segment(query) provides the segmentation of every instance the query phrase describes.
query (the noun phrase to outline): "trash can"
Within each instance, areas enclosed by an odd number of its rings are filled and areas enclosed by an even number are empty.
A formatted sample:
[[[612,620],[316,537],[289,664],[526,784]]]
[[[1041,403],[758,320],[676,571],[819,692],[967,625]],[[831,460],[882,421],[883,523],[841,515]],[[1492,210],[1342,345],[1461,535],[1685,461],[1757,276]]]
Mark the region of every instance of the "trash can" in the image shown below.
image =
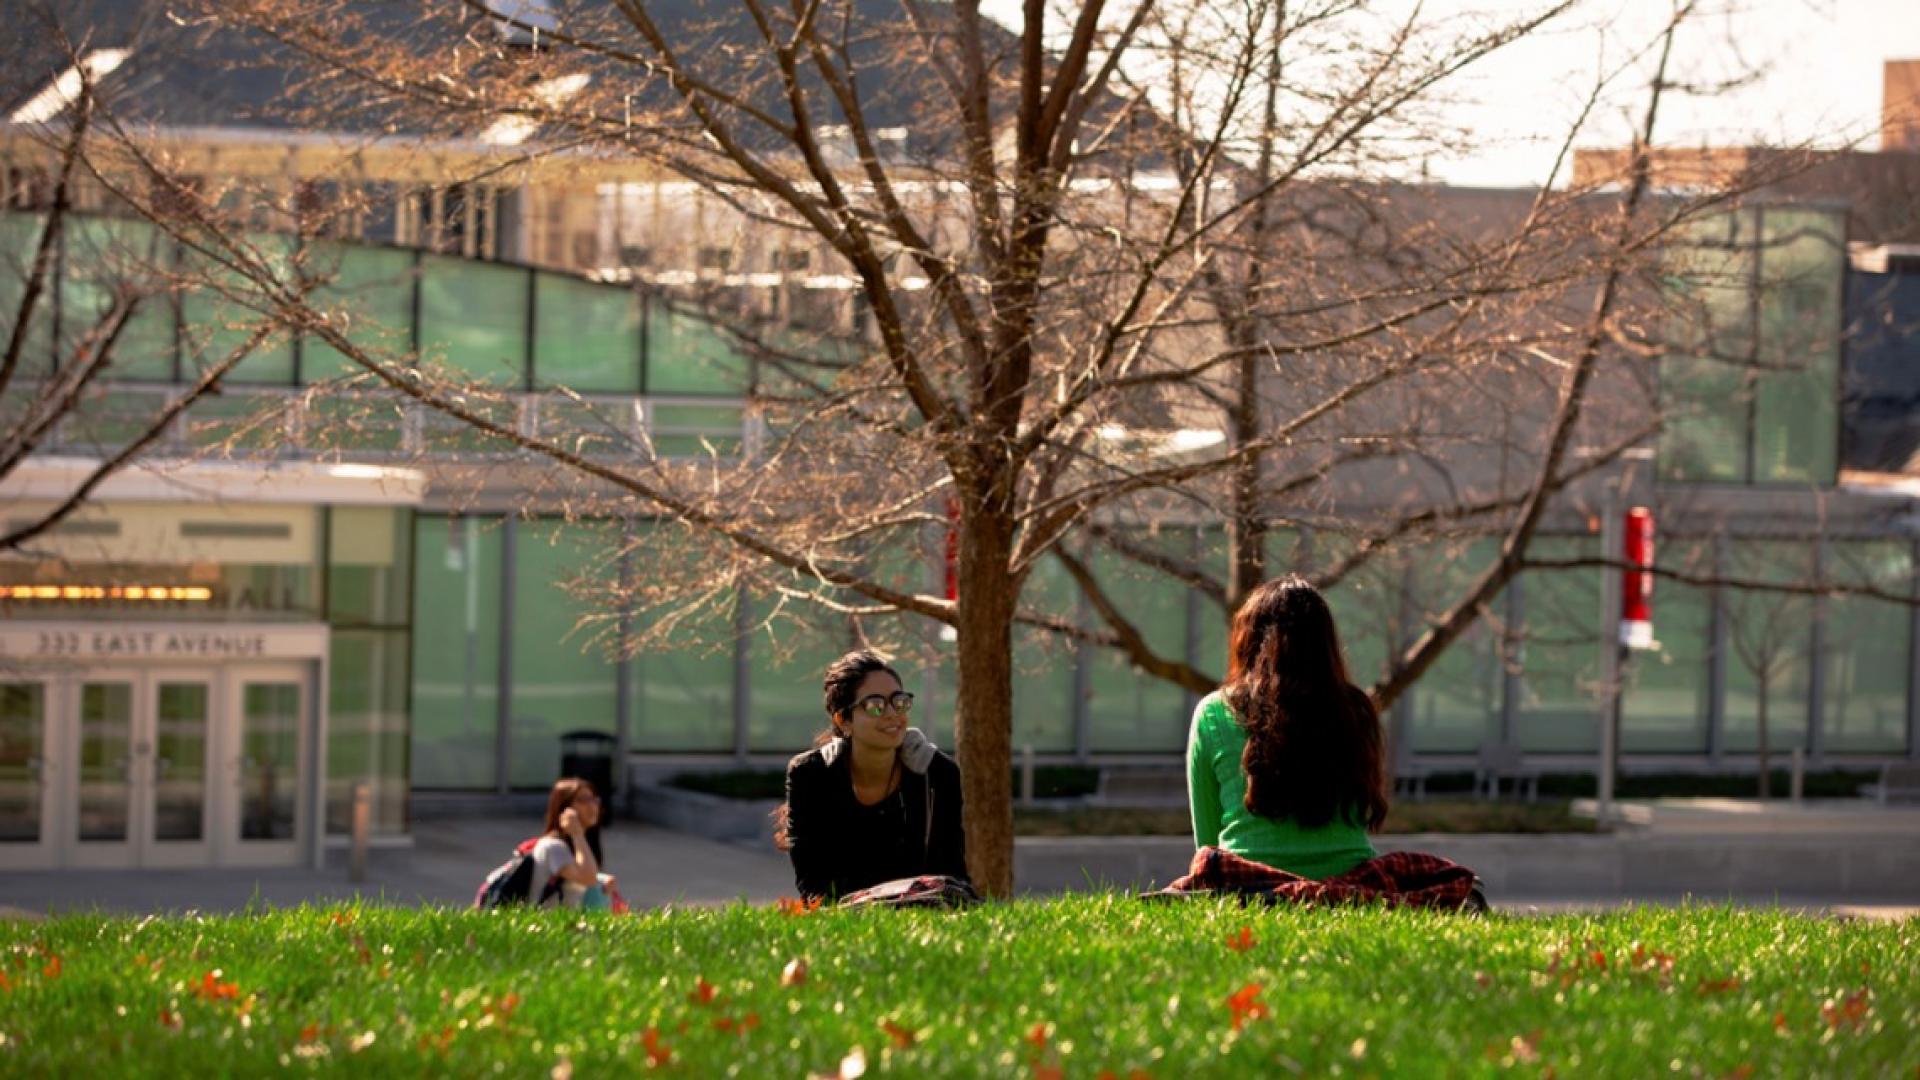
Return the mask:
[[[603,818],[612,816],[613,775],[616,739],[612,734],[596,730],[582,729],[563,733],[560,738],[562,752],[560,770],[561,777],[576,777],[590,782],[603,804]]]

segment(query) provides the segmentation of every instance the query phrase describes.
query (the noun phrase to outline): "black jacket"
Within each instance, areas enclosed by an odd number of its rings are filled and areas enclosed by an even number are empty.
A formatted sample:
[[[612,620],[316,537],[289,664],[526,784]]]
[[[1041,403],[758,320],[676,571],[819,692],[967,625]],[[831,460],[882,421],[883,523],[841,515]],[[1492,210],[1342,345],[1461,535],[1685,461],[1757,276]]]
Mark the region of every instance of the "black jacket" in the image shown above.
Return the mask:
[[[902,774],[897,793],[875,807],[862,807],[854,797],[851,775],[851,755],[846,740],[839,739],[793,758],[787,770],[787,838],[799,893],[805,899],[833,899],[885,881],[930,874],[967,879],[962,821],[962,798],[958,765],[913,728],[901,746]]]

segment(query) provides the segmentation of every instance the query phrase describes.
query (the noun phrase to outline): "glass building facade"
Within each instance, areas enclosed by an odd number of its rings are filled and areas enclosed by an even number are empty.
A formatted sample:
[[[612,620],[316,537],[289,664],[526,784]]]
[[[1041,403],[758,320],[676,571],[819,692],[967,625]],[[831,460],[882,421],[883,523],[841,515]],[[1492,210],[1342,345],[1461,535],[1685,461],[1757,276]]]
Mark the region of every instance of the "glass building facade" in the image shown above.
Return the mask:
[[[331,628],[327,825],[345,829],[353,783],[371,781],[378,829],[404,831],[409,791],[541,789],[557,775],[562,732],[610,732],[631,753],[780,757],[804,748],[821,725],[819,671],[855,639],[846,625],[788,617],[776,596],[726,596],[669,634],[691,648],[622,650],[664,613],[608,613],[590,598],[611,581],[659,569],[620,554],[657,521],[592,521],[511,513],[303,506],[307,546],[280,557],[168,568],[276,617],[323,622]],[[501,422],[530,433],[565,429],[589,454],[670,456],[742,451],[754,437],[743,402],[756,373],[714,328],[632,287],[417,251],[323,242],[297,254],[329,280],[320,293],[369,342],[409,351],[503,390]],[[1716,218],[1673,258],[1680,345],[1661,370],[1675,418],[1659,443],[1662,482],[1829,487],[1835,482],[1843,234],[1839,217],[1818,209],[1757,207]],[[1914,612],[1886,599],[1749,593],[1662,581],[1656,605],[1658,650],[1637,655],[1626,671],[1623,747],[1629,753],[1717,758],[1753,749],[1764,700],[1770,745],[1835,755],[1912,753]],[[1488,741],[1516,742],[1533,754],[1594,754],[1604,631],[1599,570],[1555,568],[1522,575],[1406,695],[1394,719],[1420,754],[1471,754]],[[350,360],[313,338],[274,340],[238,368],[229,393],[198,403],[157,448],[164,453],[222,444],[273,456],[326,455],[373,460],[505,453],[499,443],[401,407],[388,395],[347,391],[300,399],[301,387],[358,373]],[[1166,756],[1182,750],[1193,696],[1134,670],[1117,654],[1025,628],[1016,631],[1015,743],[1051,756]],[[111,385],[58,432],[58,450],[82,453],[118,445],[163,400],[246,337],[248,316],[198,294],[140,312]],[[1366,684],[1495,557],[1494,538],[1453,535],[1371,560],[1330,594],[1356,679]],[[1903,536],[1834,537],[1819,544],[1678,530],[1662,534],[1662,563],[1710,576],[1827,576],[1898,594],[1914,587],[1914,544]],[[1086,553],[1095,576],[1156,649],[1212,673],[1224,672],[1227,616],[1216,601],[1102,546]],[[30,340],[42,370],[138,261],[179,258],[136,222],[81,220],[67,237],[57,303],[44,305]],[[909,617],[890,630],[913,645],[906,675],[923,702],[918,720],[942,743],[952,742],[953,659],[933,627]],[[1225,544],[1219,527],[1169,525],[1128,530],[1126,541],[1224,572]],[[1349,543],[1338,534],[1275,531],[1268,565],[1309,572],[1336,564]],[[1032,570],[1025,606],[1097,625],[1062,566],[1048,558]],[[1545,559],[1597,556],[1597,536],[1559,533],[1537,541]],[[932,549],[893,554],[904,580],[939,581]],[[0,214],[0,239],[17,252],[36,234],[31,215]],[[296,401],[272,432],[249,429],[261,401]],[[0,273],[0,305],[17,296],[17,280]],[[11,560],[0,575],[31,575],[34,564]]]

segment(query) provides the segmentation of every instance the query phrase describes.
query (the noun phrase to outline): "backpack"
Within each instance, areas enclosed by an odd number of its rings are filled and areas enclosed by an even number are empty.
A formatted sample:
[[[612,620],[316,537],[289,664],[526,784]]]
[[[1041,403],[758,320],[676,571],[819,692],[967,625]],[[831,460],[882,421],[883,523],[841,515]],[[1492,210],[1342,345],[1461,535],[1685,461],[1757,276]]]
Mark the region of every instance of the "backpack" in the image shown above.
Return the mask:
[[[474,908],[481,910],[489,910],[533,902],[533,882],[536,866],[532,853],[541,838],[533,838],[519,844],[510,858],[486,876],[476,893]],[[560,881],[556,876],[544,885],[537,903],[542,904],[560,891]]]

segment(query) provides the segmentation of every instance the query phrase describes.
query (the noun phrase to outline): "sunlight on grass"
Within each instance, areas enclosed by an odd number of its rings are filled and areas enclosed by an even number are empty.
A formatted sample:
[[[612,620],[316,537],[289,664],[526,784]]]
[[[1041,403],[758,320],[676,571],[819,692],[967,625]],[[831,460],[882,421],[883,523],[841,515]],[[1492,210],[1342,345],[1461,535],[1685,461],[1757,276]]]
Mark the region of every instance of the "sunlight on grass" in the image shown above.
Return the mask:
[[[1874,924],[1708,907],[1533,919],[1474,919],[1410,911],[1254,909],[1213,901],[1161,906],[1112,895],[986,906],[969,912],[821,911],[803,914],[741,906],[620,917],[354,907],[281,911],[227,918],[69,918],[0,924],[0,1068],[12,1075],[292,1070],[386,1074],[589,1076],[651,1070],[680,1075],[806,1076],[863,1064],[867,1073],[1057,1077],[1471,1074],[1685,1076],[1911,1075],[1920,1060],[1920,966],[1912,962],[1920,921]]]

